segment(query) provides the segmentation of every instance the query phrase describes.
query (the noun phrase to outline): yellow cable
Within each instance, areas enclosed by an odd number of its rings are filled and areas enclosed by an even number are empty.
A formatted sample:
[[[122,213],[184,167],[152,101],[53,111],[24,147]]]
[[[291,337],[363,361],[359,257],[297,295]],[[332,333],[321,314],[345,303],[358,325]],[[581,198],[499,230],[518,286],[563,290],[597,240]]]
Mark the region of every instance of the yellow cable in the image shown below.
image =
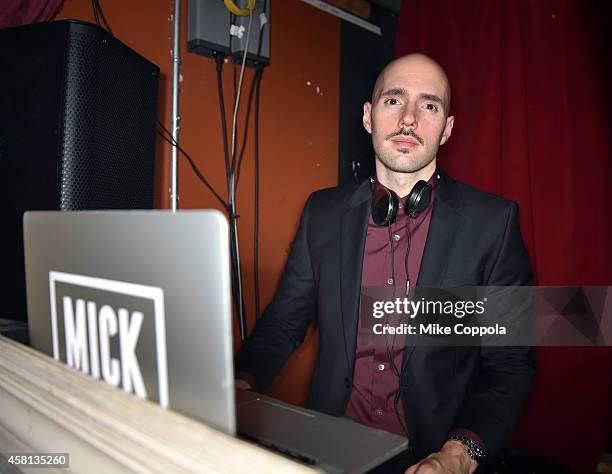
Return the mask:
[[[238,16],[249,16],[253,10],[255,6],[255,0],[248,0],[247,7],[243,9],[238,7],[233,0],[224,0],[225,6],[234,14]]]

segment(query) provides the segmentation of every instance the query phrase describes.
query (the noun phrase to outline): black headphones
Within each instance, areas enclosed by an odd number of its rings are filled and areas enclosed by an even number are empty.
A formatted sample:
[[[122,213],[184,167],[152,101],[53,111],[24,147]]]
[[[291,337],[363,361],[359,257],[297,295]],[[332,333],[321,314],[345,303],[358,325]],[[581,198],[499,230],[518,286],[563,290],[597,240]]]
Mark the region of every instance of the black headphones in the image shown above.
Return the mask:
[[[396,193],[382,186],[377,190],[373,191],[371,211],[372,218],[375,224],[380,225],[390,225],[395,222],[400,205],[400,200]],[[406,200],[406,204],[404,210],[409,217],[414,218],[425,210],[428,206],[430,202],[432,191],[432,185],[423,180],[419,180],[413,187]],[[371,181],[373,186],[374,180]]]

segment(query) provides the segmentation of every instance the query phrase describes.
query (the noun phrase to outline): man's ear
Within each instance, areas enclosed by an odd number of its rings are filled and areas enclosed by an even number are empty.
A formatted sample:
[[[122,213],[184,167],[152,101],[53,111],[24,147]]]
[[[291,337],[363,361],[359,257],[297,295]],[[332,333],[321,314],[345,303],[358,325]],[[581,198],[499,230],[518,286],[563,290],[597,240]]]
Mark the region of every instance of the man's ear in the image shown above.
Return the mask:
[[[446,118],[446,124],[440,141],[440,145],[441,145],[447,142],[450,137],[451,136],[454,123],[454,116],[451,116]]]
[[[366,102],[363,106],[363,125],[367,132],[371,134],[372,133],[371,120],[371,112],[372,104],[368,102]]]

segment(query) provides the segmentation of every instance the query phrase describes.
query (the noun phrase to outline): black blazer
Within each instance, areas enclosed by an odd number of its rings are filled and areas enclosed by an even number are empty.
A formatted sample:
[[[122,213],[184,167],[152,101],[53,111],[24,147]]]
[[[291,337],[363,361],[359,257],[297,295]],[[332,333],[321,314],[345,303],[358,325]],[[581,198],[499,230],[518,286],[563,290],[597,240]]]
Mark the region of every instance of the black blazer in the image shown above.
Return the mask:
[[[359,183],[312,193],[307,202],[275,297],[236,357],[236,373],[248,374],[259,392],[265,390],[296,347],[302,343],[309,325],[316,322],[319,327],[319,349],[306,406],[338,417],[345,413],[352,387],[363,255],[371,198],[370,181]],[[463,428],[475,432],[486,445],[489,460],[495,457],[511,433],[528,393],[536,369],[531,348],[459,347],[417,347],[405,351],[402,373],[402,397],[408,430],[418,458],[440,449],[452,429]],[[470,285],[530,285],[531,270],[517,222],[517,204],[460,183],[442,173],[438,185],[417,287],[448,287]]]

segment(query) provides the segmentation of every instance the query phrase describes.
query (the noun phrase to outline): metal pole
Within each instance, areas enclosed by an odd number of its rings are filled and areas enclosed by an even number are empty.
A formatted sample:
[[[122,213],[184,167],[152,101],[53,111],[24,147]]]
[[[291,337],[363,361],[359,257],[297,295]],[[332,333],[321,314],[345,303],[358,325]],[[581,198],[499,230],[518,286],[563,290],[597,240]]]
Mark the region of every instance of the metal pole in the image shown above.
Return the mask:
[[[181,61],[180,54],[180,44],[179,40],[180,32],[180,0],[174,0],[174,15],[173,13],[174,27],[173,46],[172,55],[173,67],[172,112],[172,136],[176,145],[179,143],[180,118],[179,113],[179,88],[180,66]],[[178,147],[179,146],[172,146],[171,177],[170,202],[172,211],[176,212],[178,208],[178,156],[179,152]]]

